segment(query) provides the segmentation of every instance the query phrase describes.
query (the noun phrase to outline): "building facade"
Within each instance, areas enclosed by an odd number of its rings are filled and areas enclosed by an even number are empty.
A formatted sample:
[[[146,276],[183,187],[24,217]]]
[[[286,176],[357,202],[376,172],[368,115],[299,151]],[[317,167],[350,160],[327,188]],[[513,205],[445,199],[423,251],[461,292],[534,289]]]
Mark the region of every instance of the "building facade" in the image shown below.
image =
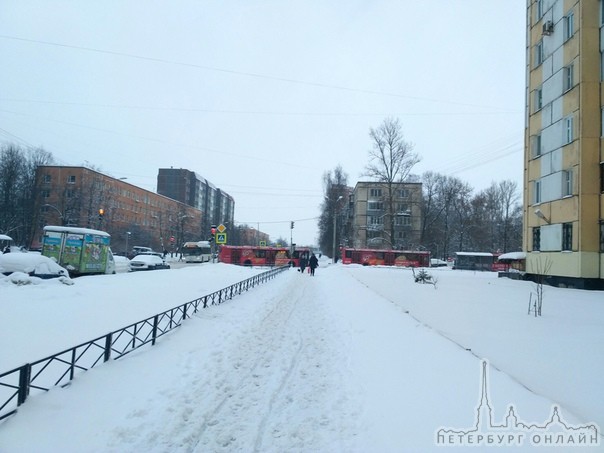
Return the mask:
[[[202,224],[203,231],[209,232],[212,225],[224,224],[227,228],[227,233],[234,224],[234,213],[235,203],[232,197],[220,189],[215,187],[211,182],[192,171],[184,169],[165,168],[159,169],[157,181],[157,193],[179,201],[197,209],[202,212]]]
[[[387,183],[377,182],[358,182],[355,187],[351,198],[352,210],[352,244],[353,248],[400,249],[415,250],[420,246],[422,183],[393,183],[391,194]]]
[[[203,218],[200,210],[178,201],[149,191],[84,167],[60,166],[38,166],[36,173],[36,231],[31,247],[40,248],[43,235],[42,228],[46,225],[78,226],[106,231],[111,235],[111,244],[113,252],[119,254],[127,254],[135,245],[151,247],[155,250],[176,251],[183,242],[205,239],[207,235],[203,229]]]
[[[602,31],[604,16],[602,0],[527,0],[527,77],[524,174],[524,218],[523,247],[527,254],[527,272],[532,275],[546,275],[550,283],[580,287],[602,287],[604,276],[604,184],[603,122],[604,94],[602,87],[604,60],[604,37]]]

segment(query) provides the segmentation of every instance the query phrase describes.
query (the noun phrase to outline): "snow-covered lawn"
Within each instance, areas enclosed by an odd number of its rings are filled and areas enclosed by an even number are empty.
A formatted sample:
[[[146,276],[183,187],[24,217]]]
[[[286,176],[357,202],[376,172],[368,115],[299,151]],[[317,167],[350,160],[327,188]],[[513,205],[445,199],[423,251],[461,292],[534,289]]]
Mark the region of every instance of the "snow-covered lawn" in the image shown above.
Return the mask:
[[[315,278],[292,270],[222,305],[206,309],[155,344],[78,376],[70,386],[30,398],[17,414],[0,423],[0,452],[38,451],[89,452],[107,451],[206,452],[210,451],[335,452],[444,451],[436,442],[438,428],[466,429],[476,424],[476,409],[481,393],[481,358],[489,360],[488,394],[494,420],[501,424],[511,404],[524,423],[541,423],[550,418],[555,404],[568,424],[604,423],[604,393],[601,382],[604,369],[604,294],[546,287],[542,317],[527,316],[528,299],[534,284],[497,278],[496,274],[432,269],[428,271],[438,279],[436,287],[414,283],[410,269],[330,265],[323,260]],[[209,263],[168,271],[79,278],[72,287],[49,281],[22,287],[0,280],[0,372],[46,356],[234,283],[262,270]],[[526,437],[523,447],[532,448]]]

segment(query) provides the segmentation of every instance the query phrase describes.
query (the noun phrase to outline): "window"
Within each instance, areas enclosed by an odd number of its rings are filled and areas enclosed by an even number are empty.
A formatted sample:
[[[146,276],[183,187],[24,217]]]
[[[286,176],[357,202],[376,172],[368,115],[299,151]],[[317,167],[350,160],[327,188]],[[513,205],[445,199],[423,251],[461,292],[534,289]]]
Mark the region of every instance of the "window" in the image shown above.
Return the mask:
[[[409,198],[409,190],[407,189],[399,189],[398,192],[398,196],[401,198]]]
[[[396,233],[396,238],[399,239],[406,239],[406,232],[402,231],[400,231]]]
[[[51,179],[52,179],[50,174],[45,174],[43,177],[43,183],[47,183],[45,184],[51,183]]]
[[[383,210],[383,202],[370,201],[369,203],[368,201],[368,210]]]
[[[601,162],[600,165],[600,192],[603,193],[604,193],[604,162]]]
[[[562,192],[562,196],[571,196],[573,193],[573,187],[572,174],[573,176],[572,170],[568,169],[570,170],[565,170],[561,173],[563,173],[562,185],[563,183]]]
[[[564,118],[564,122],[565,144],[568,144],[572,142],[574,138],[573,127],[573,118],[574,117],[571,116]]]
[[[50,191],[48,190],[42,190],[41,193],[42,198],[49,198],[50,196]]]
[[[65,194],[66,196],[66,198],[70,199],[74,197],[74,192],[75,194],[74,190],[66,190]]]
[[[373,197],[381,197],[382,195],[382,191],[381,189],[377,189],[373,188],[375,189],[370,189],[370,196]]]
[[[534,100],[534,110],[537,111],[543,108],[543,97],[542,88],[539,88],[535,90],[534,95],[535,99]]]
[[[562,250],[567,251],[572,250],[572,223],[565,223],[561,226],[563,227],[562,234]]]
[[[540,249],[540,227],[534,227],[532,231],[533,241],[533,251],[539,251]]]
[[[566,41],[571,38],[574,34],[574,14],[571,10],[563,19],[564,23],[564,41]]]
[[[411,225],[411,218],[408,216],[397,216],[395,219],[395,225],[398,226],[407,226]]]
[[[541,181],[538,180],[534,182],[534,203],[536,204],[541,203]]]
[[[397,212],[400,213],[406,213],[410,212],[410,209],[408,204],[406,203],[397,203]]]
[[[369,224],[372,225],[382,225],[383,223],[383,217],[379,216],[369,216]]]
[[[543,0],[536,0],[536,11],[535,9],[536,16],[536,20],[538,21],[543,17],[544,11],[543,4]]]
[[[562,69],[564,70],[563,71],[563,82],[564,90],[565,92],[571,89],[574,85],[574,67],[572,64]]]
[[[67,183],[70,184],[75,184],[76,180],[76,176],[74,175],[69,175],[67,179]]]
[[[604,221],[601,221],[600,224],[600,252],[603,253],[604,253]]]
[[[541,40],[535,45],[534,52],[534,58],[535,66],[538,66],[542,64],[544,60],[544,58],[543,41]]]
[[[542,152],[542,141],[541,134],[539,134],[533,136],[531,141],[532,153],[533,157],[537,157],[541,156]]]

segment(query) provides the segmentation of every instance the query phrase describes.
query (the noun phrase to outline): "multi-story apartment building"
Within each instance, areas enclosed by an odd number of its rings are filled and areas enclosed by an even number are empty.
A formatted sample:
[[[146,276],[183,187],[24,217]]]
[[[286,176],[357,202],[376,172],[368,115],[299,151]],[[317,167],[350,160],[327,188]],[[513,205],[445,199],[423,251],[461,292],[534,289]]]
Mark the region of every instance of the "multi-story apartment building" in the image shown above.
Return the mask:
[[[551,284],[581,287],[604,287],[604,181],[603,124],[604,92],[602,86],[604,70],[603,0],[527,0],[527,75],[524,188],[524,249],[527,253],[527,272],[531,275],[546,275]]]
[[[392,193],[392,205],[390,205],[390,197],[387,183],[379,182],[358,182],[354,189],[352,199],[353,208],[352,227],[353,233],[352,244],[354,248],[417,249],[420,241],[422,184],[405,182],[401,183],[394,183]]]
[[[133,245],[149,246],[157,250],[176,251],[181,243],[191,240],[199,240],[207,238],[207,230],[203,229],[202,214],[200,210],[178,201],[140,188],[120,179],[116,179],[85,167],[59,166],[38,166],[36,174],[36,212],[39,217],[35,220],[36,230],[31,246],[35,248],[40,247],[43,233],[42,228],[46,225],[76,226],[104,230],[111,235],[112,250],[116,253],[128,253]]]
[[[230,230],[234,224],[234,199],[207,180],[194,172],[184,169],[165,168],[159,169],[157,181],[157,189],[158,193],[179,201],[200,210],[202,214],[203,230],[209,232],[211,225],[223,224]]]

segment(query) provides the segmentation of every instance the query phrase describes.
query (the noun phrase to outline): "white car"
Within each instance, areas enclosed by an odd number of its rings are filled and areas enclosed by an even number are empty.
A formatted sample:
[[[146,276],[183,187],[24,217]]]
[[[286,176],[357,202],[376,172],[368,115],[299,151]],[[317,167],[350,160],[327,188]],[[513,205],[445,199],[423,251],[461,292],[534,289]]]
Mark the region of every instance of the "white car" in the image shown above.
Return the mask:
[[[69,277],[68,270],[60,266],[57,262],[50,258],[34,252],[11,252],[0,255],[0,274],[9,275],[15,272],[21,272],[36,277],[44,279],[62,277],[60,276]]]
[[[145,270],[165,269],[169,269],[170,265],[165,262],[160,256],[148,254],[143,254],[136,256],[130,260],[130,267],[132,271]]]

